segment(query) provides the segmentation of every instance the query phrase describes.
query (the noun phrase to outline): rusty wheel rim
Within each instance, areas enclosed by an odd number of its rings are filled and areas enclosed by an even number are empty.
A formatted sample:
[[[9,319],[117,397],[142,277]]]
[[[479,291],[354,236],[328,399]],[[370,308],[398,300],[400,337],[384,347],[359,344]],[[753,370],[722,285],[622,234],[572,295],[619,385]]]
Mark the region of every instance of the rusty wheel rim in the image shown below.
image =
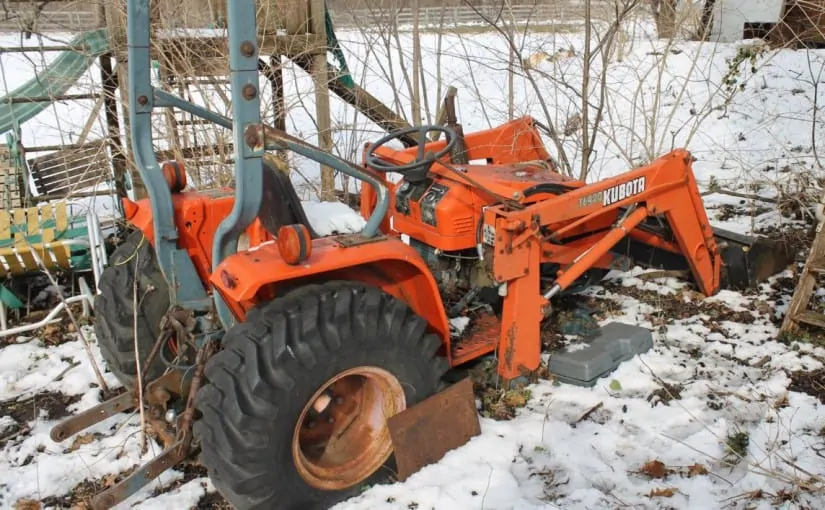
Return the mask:
[[[396,377],[385,370],[375,367],[357,367],[340,373],[325,383],[308,401],[301,413],[294,429],[292,444],[292,454],[298,473],[312,487],[327,490],[340,490],[362,482],[382,466],[392,454],[392,442],[387,424],[388,418],[406,409],[406,399],[402,386]]]

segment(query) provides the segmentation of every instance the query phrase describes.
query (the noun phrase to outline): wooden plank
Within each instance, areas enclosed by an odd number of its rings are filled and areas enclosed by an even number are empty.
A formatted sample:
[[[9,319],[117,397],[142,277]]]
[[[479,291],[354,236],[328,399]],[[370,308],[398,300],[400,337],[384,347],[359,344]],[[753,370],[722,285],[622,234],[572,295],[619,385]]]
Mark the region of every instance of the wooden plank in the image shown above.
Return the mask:
[[[92,177],[75,182],[65,181],[57,185],[49,187],[47,196],[62,198],[79,198],[83,195],[92,196],[100,196],[102,192],[97,192],[93,193],[87,192],[77,192],[77,190],[85,189],[94,186],[103,182],[99,177],[92,176]]]
[[[48,248],[51,254],[54,258],[56,262],[56,266],[63,269],[71,269],[71,263],[70,259],[71,255],[69,246],[66,245],[58,241],[59,242],[53,242],[48,245]]]
[[[43,157],[48,159],[39,159],[31,164],[31,172],[38,192],[42,194],[55,194],[68,189],[81,189],[107,181],[110,173],[107,154],[100,144],[94,143],[98,148],[89,148],[79,151],[74,151],[57,156],[48,155]]]
[[[11,239],[11,229],[10,216],[8,212],[4,210],[0,210],[0,241],[5,240]]]
[[[51,188],[62,185],[71,184],[79,180],[99,179],[109,172],[100,165],[87,165],[89,166],[72,169],[65,169],[63,173],[44,176],[38,176],[38,181],[40,185]]]
[[[30,160],[30,167],[39,174],[47,174],[66,167],[73,168],[99,160],[105,156],[105,152],[102,147],[94,150],[63,151],[45,156],[39,160]]]
[[[62,233],[68,230],[68,223],[67,206],[65,202],[57,202],[54,206],[54,211],[56,224],[55,228],[58,233]]]
[[[59,242],[53,242],[48,245],[49,250],[55,258],[58,267],[66,269],[70,269],[70,259],[71,255],[69,247],[63,244]],[[68,223],[67,206],[66,202],[58,202],[52,205],[55,221],[55,234],[64,233],[68,228]]]
[[[101,166],[104,162],[104,157],[92,158],[72,161],[60,166],[46,169],[40,168],[33,168],[33,172],[37,172],[36,174],[38,179],[45,182],[52,182],[69,177],[77,176],[87,172],[101,173],[105,171],[105,167]]]
[[[174,39],[161,40],[152,45],[153,58],[158,60],[165,74],[190,79],[195,76],[202,77],[221,77],[229,75],[228,50],[227,39],[223,37],[178,37]],[[306,33],[291,35],[268,34],[258,37],[259,51],[261,55],[279,54],[293,57],[304,55],[325,54],[327,50],[325,32],[320,35]]]
[[[805,311],[800,313],[795,317],[795,321],[807,324],[821,328],[825,328],[825,314],[809,311]]]
[[[19,256],[23,263],[23,268],[26,272],[35,271],[40,267],[37,261],[32,254],[29,244],[24,233],[19,230],[27,226],[27,209],[18,208],[14,210],[14,223],[18,230],[14,235],[15,242],[14,246]]]
[[[64,157],[69,154],[88,152],[93,152],[98,150],[106,145],[106,140],[94,140],[94,141],[81,145],[77,145],[55,146],[59,148],[54,152],[33,158],[30,162],[32,164],[43,164],[53,159],[58,159]]]
[[[40,230],[39,215],[39,211],[37,207],[31,207],[25,210],[25,214],[27,227],[27,231],[28,235],[37,235]]]
[[[58,176],[67,173],[74,174],[78,171],[93,165],[101,160],[102,156],[87,156],[83,156],[70,159],[66,159],[55,164],[47,165],[41,165],[33,166],[32,170],[37,173],[38,177],[43,178]]]
[[[10,224],[10,216],[8,212],[4,210],[0,210],[0,240],[5,240],[10,239],[11,235]],[[3,263],[5,259],[4,253],[5,249],[0,249],[0,277],[4,277],[8,274]]]
[[[47,246],[54,241],[55,235],[55,227],[43,227],[41,235],[41,243],[42,249],[39,253],[44,264],[50,269],[54,269],[56,266],[54,258]],[[49,223],[54,220],[54,210],[52,204],[47,204],[40,207],[41,222],[41,226]]]
[[[820,266],[819,262],[825,260],[825,222],[820,222],[817,228],[815,237],[809,254],[807,258],[781,327],[781,332],[795,332],[798,328],[798,322],[802,322],[801,317],[811,319],[807,310],[816,283],[815,272]],[[812,325],[816,323],[807,322]]]
[[[0,256],[3,257],[9,267],[9,274],[16,275],[23,274],[27,272],[21,264],[15,253],[13,248],[7,248],[3,249],[0,249]]]

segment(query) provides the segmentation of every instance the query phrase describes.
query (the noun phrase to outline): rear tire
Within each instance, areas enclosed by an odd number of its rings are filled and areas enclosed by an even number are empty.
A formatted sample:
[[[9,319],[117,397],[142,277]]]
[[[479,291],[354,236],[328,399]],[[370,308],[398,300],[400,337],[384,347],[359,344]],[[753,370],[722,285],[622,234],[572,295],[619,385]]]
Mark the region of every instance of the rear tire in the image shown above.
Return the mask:
[[[225,334],[222,349],[208,361],[205,372],[208,382],[197,392],[195,406],[203,415],[194,425],[194,435],[202,449],[201,459],[217,489],[235,507],[240,509],[293,510],[325,509],[356,494],[362,486],[379,482],[389,476],[390,450],[358,465],[376,466],[369,472],[338,471],[340,475],[323,480],[306,476],[306,463],[294,461],[293,450],[296,426],[310,400],[328,381],[344,371],[372,367],[366,370],[391,376],[383,381],[386,387],[398,388],[408,408],[443,388],[442,377],[448,369],[447,360],[438,354],[441,343],[439,336],[427,332],[427,323],[404,303],[372,287],[353,282],[331,282],[301,288],[250,311],[245,322],[234,327]],[[341,409],[345,408],[349,400],[338,400]],[[338,386],[334,395],[342,395]]]
[[[109,265],[102,273],[99,285],[100,293],[95,298],[95,332],[101,353],[111,371],[125,387],[132,388],[137,374],[134,350],[136,321],[139,354],[142,362],[147,358],[159,334],[161,320],[169,307],[168,285],[158,265],[154,249],[141,231],[137,230],[130,233],[109,258]],[[165,368],[161,360],[156,357],[147,373],[147,381],[160,377]],[[138,275],[137,289],[138,303],[134,303],[134,274]],[[133,314],[137,307],[137,322]]]

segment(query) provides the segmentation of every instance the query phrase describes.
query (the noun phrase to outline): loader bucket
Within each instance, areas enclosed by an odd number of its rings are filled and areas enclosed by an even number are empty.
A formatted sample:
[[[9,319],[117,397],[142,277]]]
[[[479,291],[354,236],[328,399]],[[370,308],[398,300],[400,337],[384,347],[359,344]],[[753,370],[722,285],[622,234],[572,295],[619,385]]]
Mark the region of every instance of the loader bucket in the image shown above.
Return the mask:
[[[795,254],[788,245],[778,240],[761,237],[752,237],[713,227],[713,231],[720,250],[723,262],[721,284],[721,289],[742,290],[755,287],[772,276],[782,271],[794,261]]]

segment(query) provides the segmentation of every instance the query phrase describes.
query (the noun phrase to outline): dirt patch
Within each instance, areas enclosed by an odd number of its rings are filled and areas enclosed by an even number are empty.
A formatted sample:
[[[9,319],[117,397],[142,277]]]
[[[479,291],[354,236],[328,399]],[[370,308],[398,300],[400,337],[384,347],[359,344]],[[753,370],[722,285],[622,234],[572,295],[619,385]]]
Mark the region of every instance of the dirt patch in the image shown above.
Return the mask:
[[[773,209],[762,204],[754,205],[749,205],[745,200],[741,200],[739,204],[722,204],[715,208],[715,219],[718,221],[729,221],[729,220],[741,217],[755,217],[772,211]]]
[[[196,510],[232,510],[233,507],[217,492],[211,492],[201,497],[195,507]]]
[[[176,467],[183,471],[183,477],[161,488],[158,488],[153,491],[153,497],[170,492],[186,484],[195,479],[208,476],[207,469],[203,466],[193,462],[189,462]]]
[[[99,493],[115,485],[130,475],[138,467],[136,466],[119,474],[110,474],[94,480],[85,480],[76,485],[67,495],[48,497],[42,500],[42,504],[46,507],[63,509],[82,510],[90,509],[92,500]]]
[[[15,422],[0,430],[0,448],[4,448],[8,442],[19,436],[29,432],[28,422],[40,418],[41,411],[45,411],[47,420],[55,420],[71,415],[67,407],[79,401],[80,395],[68,396],[58,392],[43,392],[29,398],[21,400],[11,399],[0,403],[0,417],[7,416],[12,418]]]
[[[671,324],[675,321],[687,319],[698,316],[700,321],[712,331],[720,330],[719,323],[725,321],[743,324],[753,324],[758,316],[751,312],[761,311],[758,304],[753,304],[753,310],[736,311],[731,309],[721,302],[698,299],[684,299],[684,294],[680,293],[666,295],[653,291],[641,289],[634,287],[626,287],[611,282],[604,285],[606,289],[614,293],[631,297],[657,310],[648,315],[647,319],[656,326]]]
[[[684,389],[684,386],[677,384],[672,384],[662,381],[660,383],[660,388],[654,391],[647,397],[647,401],[654,407],[660,404],[665,405],[669,405],[672,400],[680,400],[682,397],[681,393]]]
[[[825,404],[825,368],[808,372],[804,371],[796,371],[789,374],[791,381],[789,386],[789,390],[805,393],[818,398],[821,403]]]
[[[48,391],[36,394],[35,396],[22,400],[9,400],[0,402],[0,415],[10,416],[19,423],[23,423],[38,418],[41,410],[46,411],[48,420],[56,420],[73,414],[66,409],[71,405],[79,401],[81,396],[77,395],[68,396],[61,393]]]

